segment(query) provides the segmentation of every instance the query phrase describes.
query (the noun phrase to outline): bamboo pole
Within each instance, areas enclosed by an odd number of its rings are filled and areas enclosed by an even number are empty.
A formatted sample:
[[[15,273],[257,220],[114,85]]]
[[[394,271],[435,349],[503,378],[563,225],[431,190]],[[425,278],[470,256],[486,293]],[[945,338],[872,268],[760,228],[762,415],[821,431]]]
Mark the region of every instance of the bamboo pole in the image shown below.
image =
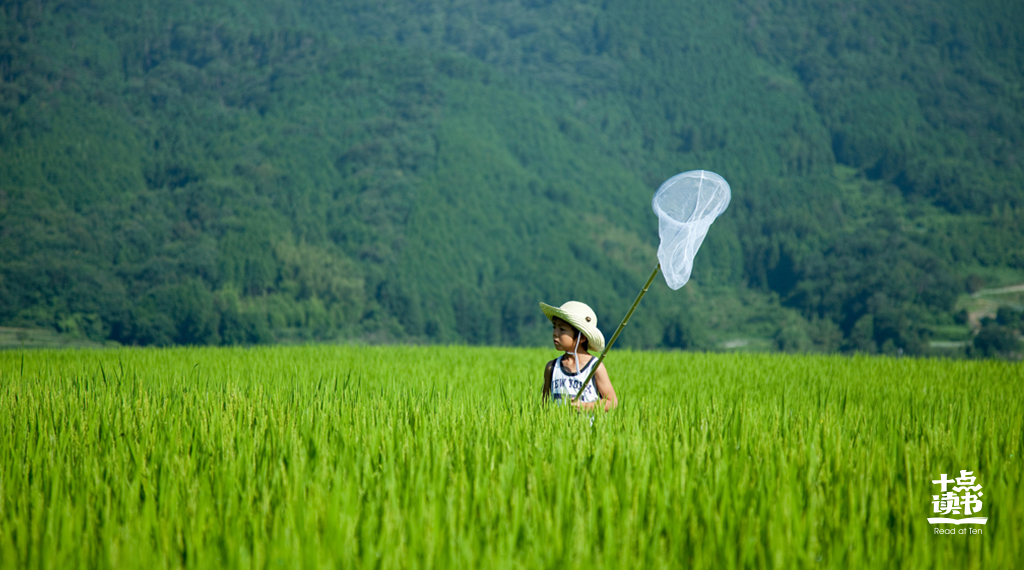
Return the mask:
[[[660,270],[660,262],[651,274],[643,288],[639,294],[612,336],[599,356],[595,365],[591,368],[585,381],[580,389],[570,403],[576,403],[592,379],[598,368],[621,332],[628,322],[630,318],[643,296],[645,295],[653,281]]]

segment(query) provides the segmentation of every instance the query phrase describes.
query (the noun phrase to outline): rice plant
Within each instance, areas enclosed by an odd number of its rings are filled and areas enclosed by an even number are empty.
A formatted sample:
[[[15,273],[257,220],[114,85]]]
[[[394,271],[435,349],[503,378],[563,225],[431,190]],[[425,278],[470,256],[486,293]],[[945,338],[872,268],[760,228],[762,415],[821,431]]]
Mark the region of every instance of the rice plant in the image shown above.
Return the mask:
[[[622,404],[613,413],[588,416],[540,403],[541,368],[555,354],[539,349],[319,346],[315,347],[201,348],[0,352],[0,568],[301,568],[646,567],[747,568],[1012,567],[1024,559],[1023,400],[1019,363],[765,354],[616,352],[606,362]],[[984,490],[981,535],[936,535],[931,524],[935,478],[973,470]]]

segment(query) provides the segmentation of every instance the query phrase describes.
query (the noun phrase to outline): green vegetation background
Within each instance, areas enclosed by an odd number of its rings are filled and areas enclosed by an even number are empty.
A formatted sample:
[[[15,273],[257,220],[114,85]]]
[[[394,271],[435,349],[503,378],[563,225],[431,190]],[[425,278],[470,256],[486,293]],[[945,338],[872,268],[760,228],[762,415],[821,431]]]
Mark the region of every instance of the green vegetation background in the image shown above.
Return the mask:
[[[974,288],[1024,282],[1024,4],[1012,1],[822,1],[646,2],[642,6],[596,2],[393,2],[261,1],[64,3],[36,0],[0,6],[0,326],[48,328],[85,339],[133,344],[217,344],[343,340],[536,345],[548,339],[537,302],[587,301],[610,333],[654,264],[658,232],[648,201],[657,184],[679,172],[700,167],[721,173],[733,186],[733,203],[711,231],[696,261],[693,283],[675,294],[656,284],[621,342],[634,347],[714,348],[726,341],[790,350],[928,351],[928,341],[971,338],[957,299]],[[1019,313],[1009,308],[990,335],[1020,328]]]

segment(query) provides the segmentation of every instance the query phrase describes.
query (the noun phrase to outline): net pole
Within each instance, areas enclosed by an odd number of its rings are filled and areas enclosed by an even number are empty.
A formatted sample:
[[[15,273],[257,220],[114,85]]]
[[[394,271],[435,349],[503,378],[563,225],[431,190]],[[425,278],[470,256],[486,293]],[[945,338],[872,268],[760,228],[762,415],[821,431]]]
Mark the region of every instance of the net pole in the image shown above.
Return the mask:
[[[638,295],[630,308],[599,356],[596,363],[590,370],[583,385],[572,400],[571,403],[576,403],[579,399],[591,381],[598,368],[621,332],[628,322],[631,316],[641,300],[648,290],[653,281],[660,270],[660,262],[651,274],[643,288]]]

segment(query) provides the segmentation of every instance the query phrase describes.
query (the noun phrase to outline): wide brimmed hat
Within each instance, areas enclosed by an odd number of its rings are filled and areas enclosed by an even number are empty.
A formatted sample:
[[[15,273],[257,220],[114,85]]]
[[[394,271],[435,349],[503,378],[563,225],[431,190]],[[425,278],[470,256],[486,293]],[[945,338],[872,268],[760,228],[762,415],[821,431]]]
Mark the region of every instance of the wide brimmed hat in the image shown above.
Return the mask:
[[[587,304],[576,301],[568,301],[560,307],[556,307],[540,302],[540,307],[549,320],[558,317],[567,322],[581,332],[589,340],[589,348],[596,351],[604,350],[605,340],[603,334],[597,327],[597,318],[595,313]]]

